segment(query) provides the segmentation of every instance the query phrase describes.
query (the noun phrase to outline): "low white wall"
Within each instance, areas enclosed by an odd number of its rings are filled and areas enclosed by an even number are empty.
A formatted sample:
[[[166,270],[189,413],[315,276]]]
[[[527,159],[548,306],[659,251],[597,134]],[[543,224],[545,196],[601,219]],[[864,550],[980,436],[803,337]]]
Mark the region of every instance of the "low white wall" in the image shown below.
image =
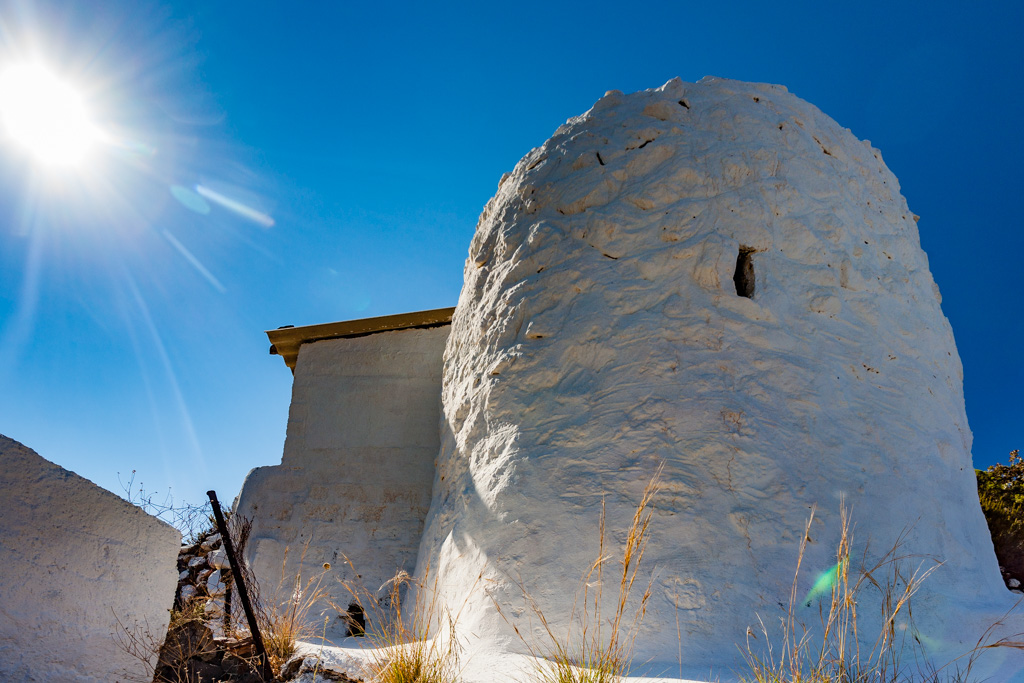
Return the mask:
[[[0,435],[0,681],[51,681],[63,683],[110,683],[114,681],[142,680],[148,670],[145,663],[126,654],[117,644],[118,623],[150,631],[160,643],[166,630],[177,582],[176,561],[181,539],[178,531],[113,494],[39,456],[33,450]]]
[[[317,341],[302,345],[296,366],[282,465],[253,469],[244,483],[235,511],[254,521],[246,555],[260,582],[265,604],[283,598],[293,592],[295,573],[301,569],[303,581],[323,573],[320,585],[331,601],[345,609],[353,598],[340,581],[355,582],[374,592],[400,570],[414,571],[425,516],[430,506],[439,434],[442,357],[450,326],[383,332],[361,337]],[[310,620],[318,633],[325,627],[321,610],[326,610],[328,637],[341,638],[347,628],[325,599],[311,612]]]

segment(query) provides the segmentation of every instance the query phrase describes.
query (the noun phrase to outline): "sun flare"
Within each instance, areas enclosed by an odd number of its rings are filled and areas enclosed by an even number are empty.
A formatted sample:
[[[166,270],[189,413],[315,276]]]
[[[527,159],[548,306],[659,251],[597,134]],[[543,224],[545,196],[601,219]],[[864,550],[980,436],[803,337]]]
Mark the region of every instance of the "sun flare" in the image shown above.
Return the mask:
[[[43,67],[35,64],[10,66],[0,76],[0,116],[10,140],[21,146],[44,165],[66,167],[81,165],[98,139],[98,132],[80,95],[74,88]]]

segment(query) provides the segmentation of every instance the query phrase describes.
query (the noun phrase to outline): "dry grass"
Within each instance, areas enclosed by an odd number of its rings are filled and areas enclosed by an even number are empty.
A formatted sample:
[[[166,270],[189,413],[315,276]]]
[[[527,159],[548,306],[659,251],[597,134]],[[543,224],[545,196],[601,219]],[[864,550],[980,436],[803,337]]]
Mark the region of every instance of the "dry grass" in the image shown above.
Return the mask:
[[[645,487],[627,532],[621,558],[609,554],[606,529],[606,512],[603,500],[599,523],[599,555],[583,575],[581,590],[575,595],[568,621],[568,630],[563,634],[555,631],[538,603],[530,594],[521,580],[517,582],[532,613],[537,619],[545,636],[542,643],[526,637],[506,615],[499,602],[492,597],[492,601],[500,615],[512,628],[538,662],[535,679],[544,683],[615,683],[628,675],[635,641],[652,593],[652,580],[648,580],[637,606],[631,610],[629,606],[646,548],[653,513],[651,503],[659,488],[662,465]],[[622,567],[614,572],[618,582],[613,611],[610,618],[604,610],[604,575],[612,571],[609,565],[617,561]]]
[[[308,548],[307,542],[299,559],[298,568],[290,579],[286,579],[289,550],[286,546],[282,561],[281,580],[272,596],[261,595],[255,583],[247,584],[260,631],[272,670],[276,672],[295,654],[297,641],[315,636],[317,632],[311,624],[311,613],[315,606],[326,601],[329,592],[322,586],[324,578],[331,565],[325,564],[323,570],[311,577],[304,579],[301,570]]]
[[[431,591],[430,604],[424,606],[414,605],[411,619],[402,614],[400,590],[401,583],[411,581],[403,571],[390,582],[390,603],[394,608],[393,618],[378,622],[383,627],[371,629],[371,634],[384,649],[380,655],[374,657],[371,667],[373,679],[376,683],[453,683],[457,680],[459,671],[459,651],[455,633],[455,620],[436,608],[436,591]],[[417,590],[417,598],[425,593],[421,590]]]
[[[991,648],[1004,647],[1024,649],[1024,644],[1009,638],[992,641],[992,636],[1002,621],[995,622],[982,636],[975,647],[963,657],[963,669],[956,660],[939,669],[928,669],[927,658],[916,658],[922,653],[912,616],[911,600],[926,579],[941,563],[932,558],[900,554],[907,532],[903,532],[890,549],[870,566],[862,560],[862,568],[851,576],[853,532],[847,508],[840,509],[841,526],[834,567],[811,590],[818,596],[820,629],[810,630],[797,621],[798,581],[814,515],[813,507],[800,544],[787,612],[781,620],[781,641],[775,648],[763,621],[760,628],[765,641],[758,652],[752,641],[758,637],[748,630],[746,657],[751,673],[740,678],[746,683],[937,683],[941,681],[967,681],[979,655]],[[859,606],[865,591],[870,588],[877,592],[880,611],[874,615],[880,630],[869,651],[861,647]],[[904,566],[910,561],[918,562],[913,571],[907,572]]]
[[[190,667],[189,662],[212,651],[214,647],[212,636],[204,624],[204,600],[188,601],[181,610],[171,610],[168,630],[156,635],[148,626],[135,625],[132,629],[125,626],[115,614],[119,627],[115,639],[119,648],[140,662],[142,673],[124,673],[125,679],[139,683],[199,683],[199,676]]]
[[[436,580],[428,602],[421,601],[426,593],[423,582],[416,583],[405,571],[401,571],[373,593],[363,587],[347,581],[341,583],[365,611],[367,621],[365,635],[376,645],[367,666],[369,677],[376,683],[456,683],[460,672],[460,650],[455,633],[456,618],[438,606]],[[409,613],[403,612],[403,592],[411,588],[415,590],[415,601]],[[431,576],[428,568],[425,576]],[[353,566],[352,574],[357,575]]]

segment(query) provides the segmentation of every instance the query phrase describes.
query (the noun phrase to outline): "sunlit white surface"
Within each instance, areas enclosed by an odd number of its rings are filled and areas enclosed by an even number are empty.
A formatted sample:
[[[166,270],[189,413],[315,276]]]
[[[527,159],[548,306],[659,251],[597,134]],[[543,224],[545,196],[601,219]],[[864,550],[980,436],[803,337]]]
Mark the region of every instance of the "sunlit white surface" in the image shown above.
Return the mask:
[[[381,646],[370,637],[351,637],[343,639],[339,644],[314,638],[296,642],[296,654],[306,658],[303,669],[307,671],[313,668],[319,659],[319,670],[326,669],[358,677],[370,678],[374,662],[386,660],[390,652],[401,646]],[[544,667],[544,661],[527,655],[490,648],[478,648],[464,641],[458,649],[461,654],[457,663],[458,679],[464,683],[514,683],[537,678],[539,668]],[[734,680],[730,675],[713,677],[709,674],[708,678],[690,679],[669,675],[656,677],[644,676],[624,676],[621,680],[625,683],[702,683]]]
[[[51,166],[75,166],[81,164],[97,140],[97,131],[78,92],[42,66],[33,63],[8,67],[0,76],[0,117],[10,138],[23,147],[42,163]]]

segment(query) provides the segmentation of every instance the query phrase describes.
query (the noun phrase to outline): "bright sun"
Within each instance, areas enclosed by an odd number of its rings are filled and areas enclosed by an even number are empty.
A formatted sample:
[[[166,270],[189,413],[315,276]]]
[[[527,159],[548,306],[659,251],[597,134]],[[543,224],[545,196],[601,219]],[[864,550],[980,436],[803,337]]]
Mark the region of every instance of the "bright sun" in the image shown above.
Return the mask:
[[[83,161],[98,138],[98,131],[91,121],[81,97],[73,88],[39,65],[28,64],[8,67],[0,76],[0,116],[10,138],[22,146],[38,160],[48,166],[77,166]]]

